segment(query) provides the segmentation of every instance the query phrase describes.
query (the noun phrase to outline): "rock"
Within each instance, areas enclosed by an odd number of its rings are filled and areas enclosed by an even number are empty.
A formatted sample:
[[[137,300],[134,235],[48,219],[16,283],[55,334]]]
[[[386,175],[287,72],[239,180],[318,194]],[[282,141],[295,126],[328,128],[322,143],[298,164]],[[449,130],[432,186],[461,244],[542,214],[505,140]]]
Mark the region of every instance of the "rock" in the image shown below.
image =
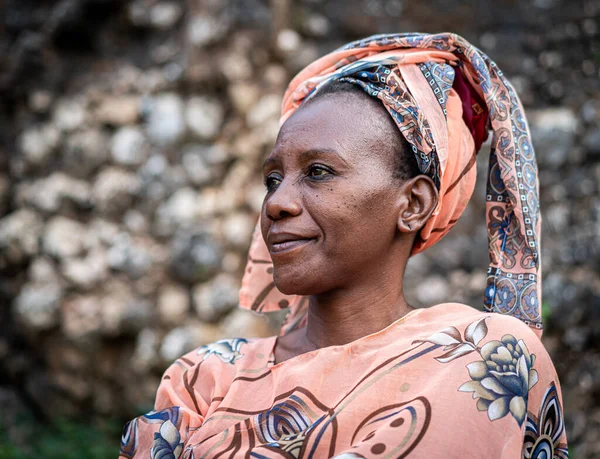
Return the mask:
[[[14,312],[17,319],[25,328],[37,332],[50,329],[58,324],[58,313],[63,293],[61,287],[56,284],[27,284],[21,291],[15,300],[14,305]]]
[[[214,326],[197,322],[193,322],[188,325],[182,327],[178,327],[170,331],[163,339],[160,347],[159,354],[162,360],[167,363],[171,363],[178,358],[200,346],[206,344],[213,342],[219,338],[219,329]]]
[[[149,152],[150,146],[140,128],[127,126],[118,130],[113,137],[112,141],[111,152],[113,160],[118,164],[125,166],[139,166],[147,159]]]
[[[182,281],[188,283],[193,283],[205,281],[217,272],[220,266],[221,250],[218,244],[211,236],[204,232],[196,231],[192,232],[185,229],[181,229],[176,233],[171,245],[171,260],[170,264],[171,270],[176,277]]]
[[[212,178],[211,170],[205,161],[201,152],[197,149],[188,149],[183,152],[181,162],[188,180],[193,186],[202,186],[210,182]]]
[[[118,214],[130,206],[134,198],[140,191],[141,185],[136,175],[115,167],[110,167],[102,170],[97,177],[93,186],[93,195],[99,211],[109,214]]]
[[[177,142],[183,135],[185,131],[184,106],[183,102],[177,93],[164,93],[153,97],[150,101],[150,109],[146,129],[148,134],[153,141],[162,146]]]
[[[87,290],[95,286],[108,278],[108,262],[107,255],[104,249],[96,248],[88,253],[85,257],[65,260],[61,270],[65,278],[82,290]]]
[[[252,108],[247,117],[247,122],[249,126],[255,128],[269,121],[274,121],[278,123],[278,121],[281,109],[281,98],[278,96],[273,94],[269,94],[262,97],[256,105]]]
[[[134,368],[139,371],[147,372],[157,364],[158,351],[160,344],[160,339],[157,332],[152,329],[144,329],[137,335],[135,349],[131,361]]]
[[[65,300],[62,309],[62,319],[61,323],[64,334],[70,339],[76,341],[87,338],[99,336],[102,324],[101,312],[102,308],[101,298],[93,295],[76,295]]]
[[[260,89],[254,84],[246,82],[239,82],[229,86],[228,91],[229,98],[237,112],[245,116],[248,115],[247,114],[260,98]]]
[[[235,213],[227,216],[222,223],[222,232],[227,242],[236,247],[243,249],[249,246],[252,234],[256,221],[256,219],[248,214],[242,213]]]
[[[187,102],[186,111],[186,118],[187,124],[190,130],[201,139],[210,140],[217,136],[224,119],[224,109],[217,99],[206,97],[193,97]]]
[[[164,1],[153,6],[150,11],[150,22],[156,29],[166,30],[171,28],[178,22],[182,15],[182,7],[177,3],[173,1]]]
[[[37,167],[46,165],[51,158],[60,140],[60,132],[52,124],[45,124],[25,130],[21,135],[18,141],[19,146],[27,163]]]
[[[189,309],[190,301],[188,291],[183,287],[176,285],[168,285],[161,288],[158,297],[158,303],[157,305],[160,318],[162,323],[169,325],[180,325],[185,321]]]
[[[125,226],[130,232],[135,233],[144,233],[148,232],[149,226],[148,220],[145,215],[141,212],[135,209],[131,209],[126,212],[123,218],[123,222]]]
[[[42,242],[44,252],[60,260],[67,258],[74,257],[80,254],[86,246],[86,227],[79,222],[60,216],[58,216],[51,219],[47,224],[44,231]]]
[[[30,256],[37,254],[39,247],[39,240],[43,230],[43,222],[40,216],[32,210],[24,208],[11,213],[0,220],[0,259],[5,258],[14,263],[20,263]]]
[[[220,274],[209,282],[201,284],[195,286],[192,293],[195,310],[199,319],[203,321],[212,322],[216,322],[224,315],[240,303],[238,294],[240,286],[238,282],[231,275],[225,274]]]
[[[187,38],[190,44],[196,47],[203,47],[210,44],[215,43],[222,39],[227,33],[231,25],[230,21],[227,15],[209,15],[199,14],[190,18],[187,31]]]
[[[75,132],[67,137],[66,145],[62,153],[62,158],[64,170],[77,177],[87,177],[107,161],[109,157],[108,138],[100,129],[94,128],[90,128]]]
[[[159,207],[156,213],[155,230],[157,234],[164,235],[172,235],[178,228],[191,226],[191,224],[198,220],[200,213],[200,201],[198,192],[190,188],[182,188],[177,191],[165,202]]]
[[[429,306],[441,303],[447,300],[450,294],[448,283],[443,277],[437,275],[433,275],[423,279],[421,286],[416,293],[418,300],[421,304]]]
[[[590,153],[595,156],[600,156],[600,129],[596,128],[597,129],[593,129],[586,134],[583,140],[583,144],[586,149]]]
[[[83,99],[75,98],[64,98],[58,100],[53,112],[53,122],[61,131],[72,131],[80,127],[84,124],[86,115],[86,103]]]
[[[237,337],[249,338],[254,337],[265,337],[271,335],[276,331],[271,328],[266,317],[247,310],[239,309],[234,309],[230,314],[229,313],[221,323],[221,336],[232,338]]]
[[[64,207],[72,205],[80,209],[89,209],[92,205],[93,200],[91,190],[87,182],[73,178],[61,172],[56,172],[45,178],[36,181],[30,184],[24,184],[19,187],[19,199],[28,204],[42,211],[50,213],[56,213]]]
[[[128,233],[120,233],[115,239],[112,246],[107,253],[109,267],[115,270],[124,272],[134,279],[139,278],[147,273],[152,264],[153,260],[152,245],[147,242],[145,243],[140,240],[133,240]]]
[[[577,115],[570,108],[550,108],[548,109],[538,110],[529,112],[529,117],[531,128],[533,145],[536,150],[538,160],[541,166],[546,166],[557,168],[563,165],[569,161],[569,154],[574,142],[575,134],[578,127]]]
[[[302,41],[300,36],[295,30],[289,29],[282,29],[277,36],[276,44],[279,50],[286,54],[291,54],[297,51],[301,45]]]
[[[96,119],[102,123],[118,126],[123,126],[133,124],[137,122],[140,114],[140,100],[138,96],[107,96],[102,99],[95,113]]]
[[[106,286],[105,290],[107,293],[101,298],[101,312],[102,320],[101,331],[104,336],[114,337],[126,334],[134,334],[140,331],[150,323],[153,317],[152,306],[150,302],[134,295],[129,285],[119,282],[113,281]]]
[[[51,92],[44,90],[36,90],[31,93],[29,97],[29,106],[34,112],[42,114],[47,113],[53,101],[53,96]]]
[[[46,257],[38,257],[33,260],[30,265],[28,271],[28,279],[35,284],[60,284],[61,280],[59,275],[52,260]]]

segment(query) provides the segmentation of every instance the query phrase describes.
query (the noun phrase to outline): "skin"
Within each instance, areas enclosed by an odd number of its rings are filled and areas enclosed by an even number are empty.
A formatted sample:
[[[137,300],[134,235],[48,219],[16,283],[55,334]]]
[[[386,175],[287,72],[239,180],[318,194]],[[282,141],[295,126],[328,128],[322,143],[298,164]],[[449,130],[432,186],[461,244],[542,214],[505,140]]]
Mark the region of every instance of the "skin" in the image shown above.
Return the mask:
[[[264,174],[267,191],[261,214],[261,230],[274,263],[274,282],[282,293],[309,296],[308,326],[277,339],[274,353],[277,363],[320,348],[346,344],[382,329],[412,310],[403,293],[404,273],[415,237],[432,213],[437,203],[438,193],[432,181],[424,174],[405,181],[392,176],[396,152],[384,147],[390,135],[398,135],[397,128],[380,103],[366,96],[342,93],[328,95],[299,108],[281,127],[276,143],[264,166]],[[307,238],[284,252],[274,242],[274,235],[283,232]]]

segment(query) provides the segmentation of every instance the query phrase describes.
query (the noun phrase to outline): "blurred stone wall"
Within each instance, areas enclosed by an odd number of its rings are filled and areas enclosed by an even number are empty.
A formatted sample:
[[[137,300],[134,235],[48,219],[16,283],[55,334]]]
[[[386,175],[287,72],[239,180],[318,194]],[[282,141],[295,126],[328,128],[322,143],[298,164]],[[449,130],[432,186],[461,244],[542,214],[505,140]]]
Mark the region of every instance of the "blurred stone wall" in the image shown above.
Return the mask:
[[[520,93],[529,117],[539,161],[544,232],[543,237],[545,343],[553,357],[562,382],[569,440],[578,458],[600,456],[600,192],[600,57],[600,5],[595,1],[548,0],[479,2],[378,0],[291,1],[287,0],[5,0],[0,43],[0,282],[0,380],[0,424],[24,409],[44,419],[67,415],[129,418],[150,409],[161,373],[169,363],[188,350],[221,337],[267,335],[275,331],[277,323],[234,308],[250,237],[264,194],[259,164],[277,135],[281,97],[290,78],[307,63],[347,41],[374,33],[408,31],[455,31],[478,45],[498,63]],[[424,306],[447,300],[482,305],[487,259],[484,207],[486,164],[480,160],[476,195],[459,224],[441,244],[411,260],[406,291],[413,304]]]

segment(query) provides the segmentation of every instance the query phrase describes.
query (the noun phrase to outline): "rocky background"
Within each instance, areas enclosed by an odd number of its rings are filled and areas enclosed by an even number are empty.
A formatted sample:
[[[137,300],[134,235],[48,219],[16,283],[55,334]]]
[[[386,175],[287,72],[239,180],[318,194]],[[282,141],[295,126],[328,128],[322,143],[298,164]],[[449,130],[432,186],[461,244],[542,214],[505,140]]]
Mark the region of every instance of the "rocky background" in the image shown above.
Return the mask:
[[[4,0],[0,28],[0,424],[13,443],[35,442],[18,420],[31,414],[40,424],[64,417],[92,423],[105,418],[122,422],[150,409],[162,370],[184,352],[221,337],[266,335],[275,332],[277,318],[264,319],[236,309],[237,293],[252,229],[264,194],[259,165],[276,137],[281,97],[290,78],[308,62],[348,41],[375,33],[406,31],[453,31],[480,45],[499,65],[515,85],[527,109],[539,161],[544,232],[543,237],[545,343],[554,360],[562,383],[568,433],[573,458],[600,457],[600,39],[600,2],[551,0],[497,1],[309,0]],[[444,299],[482,305],[487,257],[483,205],[486,162],[481,160],[478,192],[462,220],[442,243],[411,261],[407,295],[417,305],[428,306]]]

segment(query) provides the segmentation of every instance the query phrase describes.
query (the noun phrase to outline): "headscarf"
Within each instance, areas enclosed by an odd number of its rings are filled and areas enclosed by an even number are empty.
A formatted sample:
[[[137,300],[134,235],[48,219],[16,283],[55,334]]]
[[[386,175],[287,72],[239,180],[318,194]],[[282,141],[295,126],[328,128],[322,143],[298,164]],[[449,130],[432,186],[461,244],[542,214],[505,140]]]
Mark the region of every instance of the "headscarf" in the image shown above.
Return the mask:
[[[477,48],[458,35],[450,33],[434,34],[404,33],[373,36],[347,44],[310,64],[291,81],[283,99],[281,125],[307,99],[315,96],[328,81],[339,80],[358,85],[382,102],[415,154],[420,172],[432,178],[439,192],[439,202],[431,217],[421,230],[412,251],[413,256],[437,243],[454,225],[464,210],[473,192],[476,178],[475,157],[491,127],[492,135],[487,184],[486,211],[490,262],[483,305],[487,311],[510,315],[523,321],[541,336],[541,313],[540,218],[539,209],[537,167],[529,130],[522,105],[514,89],[494,62]],[[273,283],[273,268],[269,253],[261,235],[259,221],[254,232],[240,294],[240,307],[260,312],[290,309],[282,330],[282,334],[306,325],[307,297],[283,295]]]

